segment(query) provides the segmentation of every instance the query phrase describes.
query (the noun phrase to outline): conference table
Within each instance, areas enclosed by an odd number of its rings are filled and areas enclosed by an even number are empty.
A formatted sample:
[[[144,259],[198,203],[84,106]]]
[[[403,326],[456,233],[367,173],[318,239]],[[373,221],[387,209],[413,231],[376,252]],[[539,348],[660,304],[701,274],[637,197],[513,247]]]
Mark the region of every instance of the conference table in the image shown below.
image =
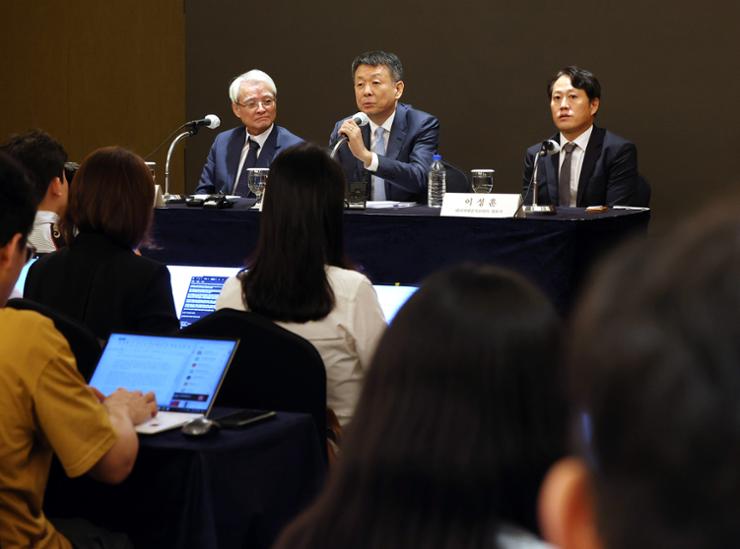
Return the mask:
[[[600,257],[630,236],[646,233],[651,213],[646,209],[610,209],[604,212],[591,213],[582,208],[559,208],[555,215],[542,215],[523,218],[490,219],[440,216],[440,210],[418,205],[404,208],[369,209],[361,211],[347,210],[344,217],[345,248],[349,259],[376,284],[418,284],[433,271],[462,262],[486,263],[505,267],[520,273],[540,287],[563,314],[569,311],[585,276]],[[232,209],[210,209],[173,205],[155,210],[151,247],[142,249],[143,254],[167,264],[219,266],[241,266],[255,247],[258,235],[260,212],[251,208],[253,200],[240,198]]]
[[[96,482],[86,476],[69,480],[58,466],[53,467],[46,495],[45,510],[49,517],[82,517],[110,531],[127,533],[136,548],[269,548],[281,530],[319,492],[327,470],[311,415],[278,412],[276,418],[239,430],[223,430],[206,438],[187,438],[178,430],[140,437],[140,449],[136,464],[130,476],[121,485],[111,486]]]

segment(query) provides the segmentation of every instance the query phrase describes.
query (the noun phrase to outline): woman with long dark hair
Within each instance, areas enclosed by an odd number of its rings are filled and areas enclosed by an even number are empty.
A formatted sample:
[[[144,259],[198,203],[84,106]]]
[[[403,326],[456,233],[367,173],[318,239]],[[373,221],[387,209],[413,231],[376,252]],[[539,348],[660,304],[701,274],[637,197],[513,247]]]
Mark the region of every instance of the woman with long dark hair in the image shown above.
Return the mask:
[[[132,331],[154,333],[172,333],[180,329],[174,306],[169,272],[165,265],[139,255],[134,252],[147,237],[153,216],[154,184],[151,174],[141,157],[121,147],[105,147],[92,152],[80,166],[70,187],[68,205],[63,223],[68,247],[42,257],[31,267],[25,284],[24,297],[46,305],[88,326],[97,337],[104,340],[114,331]]]
[[[303,144],[285,150],[272,163],[260,221],[260,231],[256,250],[247,263],[247,270],[227,281],[217,302],[217,308],[230,308],[253,311],[271,319],[281,326],[309,340],[318,349],[326,367],[328,405],[336,414],[341,424],[346,424],[351,418],[366,370],[386,324],[372,285],[364,275],[351,269],[344,255],[343,240],[344,177],[340,167],[317,145]]]
[[[463,266],[433,275],[400,311],[381,340],[338,463],[319,499],[284,532],[276,547],[280,549],[386,549],[420,547],[425,549],[543,547],[531,532],[536,532],[536,499],[540,483],[549,466],[564,454],[566,415],[558,356],[559,318],[545,297],[520,277],[497,268]]]

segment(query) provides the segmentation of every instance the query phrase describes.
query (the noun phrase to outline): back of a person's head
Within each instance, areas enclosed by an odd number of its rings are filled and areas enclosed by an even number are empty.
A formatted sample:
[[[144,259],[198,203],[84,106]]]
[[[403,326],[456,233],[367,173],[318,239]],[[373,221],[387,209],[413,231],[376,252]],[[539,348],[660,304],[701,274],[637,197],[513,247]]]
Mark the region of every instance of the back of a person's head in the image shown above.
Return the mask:
[[[36,204],[40,203],[46,194],[50,182],[56,177],[63,179],[64,165],[67,160],[67,153],[59,142],[42,130],[33,130],[24,133],[11,136],[0,148],[13,157],[25,167],[34,186],[34,193]]]
[[[147,234],[153,214],[154,184],[151,174],[143,160],[137,155],[121,147],[106,147],[94,151],[83,161],[75,175],[74,183],[71,187],[67,212],[67,222],[68,230],[75,229],[82,233],[90,232],[103,234],[121,245],[133,248],[139,245]]]
[[[664,240],[634,245],[613,258],[599,273],[581,305],[574,324],[574,340],[569,363],[574,402],[578,409],[573,422],[581,427],[581,454],[594,490],[597,532],[608,549],[669,547],[683,549],[734,547],[740,539],[740,352],[740,218],[733,209],[722,213],[719,207],[687,223]]]
[[[514,274],[491,267],[462,266],[431,276],[401,309],[379,344],[341,454],[339,464],[318,503],[289,531],[280,548],[307,547],[438,547],[492,547],[499,522],[515,523],[526,528],[532,526],[538,486],[547,468],[564,453],[565,409],[558,358],[559,320],[549,301],[538,291]]]
[[[13,158],[0,150],[0,247],[5,246],[16,234],[20,234],[25,238],[29,233],[33,224],[36,207],[32,186],[28,179],[25,169]]]
[[[330,158],[323,148],[306,143],[284,150],[272,163],[263,205],[257,246],[254,254],[248,261],[249,271],[245,278],[246,292],[250,309],[274,319],[301,322],[326,317],[333,305],[333,296],[327,282],[324,270],[326,265],[344,266],[343,239],[343,212],[345,188],[344,176],[339,165]]]

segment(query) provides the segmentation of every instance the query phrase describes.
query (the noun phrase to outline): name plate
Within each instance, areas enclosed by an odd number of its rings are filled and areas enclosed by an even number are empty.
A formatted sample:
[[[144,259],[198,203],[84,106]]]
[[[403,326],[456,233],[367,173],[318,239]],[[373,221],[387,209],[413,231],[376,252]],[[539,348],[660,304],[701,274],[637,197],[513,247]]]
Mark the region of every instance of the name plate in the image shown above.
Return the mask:
[[[511,218],[515,216],[521,204],[522,198],[520,194],[499,194],[453,193],[445,193],[440,216],[451,217],[494,218]]]

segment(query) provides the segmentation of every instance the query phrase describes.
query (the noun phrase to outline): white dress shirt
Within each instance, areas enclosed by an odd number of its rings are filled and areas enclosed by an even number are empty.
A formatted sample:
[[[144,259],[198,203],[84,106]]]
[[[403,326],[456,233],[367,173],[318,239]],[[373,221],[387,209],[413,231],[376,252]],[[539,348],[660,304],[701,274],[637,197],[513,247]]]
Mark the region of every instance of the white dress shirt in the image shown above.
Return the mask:
[[[593,125],[571,142],[576,145],[571,154],[570,201],[568,206],[575,207],[577,203],[579,180],[586,149],[593,129]],[[561,150],[559,154],[558,175],[567,154],[562,146],[569,142],[561,132],[560,137],[560,142]]]
[[[387,151],[390,133],[395,116],[395,110],[380,126],[384,128],[383,136],[385,148],[383,148]],[[370,151],[375,147],[376,135],[376,131],[379,126],[371,120],[369,121],[370,128]],[[370,165],[365,168],[369,171],[374,172],[377,170],[379,162],[377,153],[372,152],[372,159]]]
[[[232,186],[232,193],[235,193],[238,182],[249,150],[249,140],[250,138],[258,143],[260,147],[257,152],[257,159],[262,152],[265,143],[274,127],[273,123],[269,128],[259,135],[251,136],[246,130],[245,143],[241,152],[238,168],[235,180]]]
[[[28,237],[28,242],[34,246],[39,253],[50,253],[56,251],[57,248],[52,238],[52,225],[59,223],[60,217],[55,212],[40,210],[36,213],[32,230]]]

